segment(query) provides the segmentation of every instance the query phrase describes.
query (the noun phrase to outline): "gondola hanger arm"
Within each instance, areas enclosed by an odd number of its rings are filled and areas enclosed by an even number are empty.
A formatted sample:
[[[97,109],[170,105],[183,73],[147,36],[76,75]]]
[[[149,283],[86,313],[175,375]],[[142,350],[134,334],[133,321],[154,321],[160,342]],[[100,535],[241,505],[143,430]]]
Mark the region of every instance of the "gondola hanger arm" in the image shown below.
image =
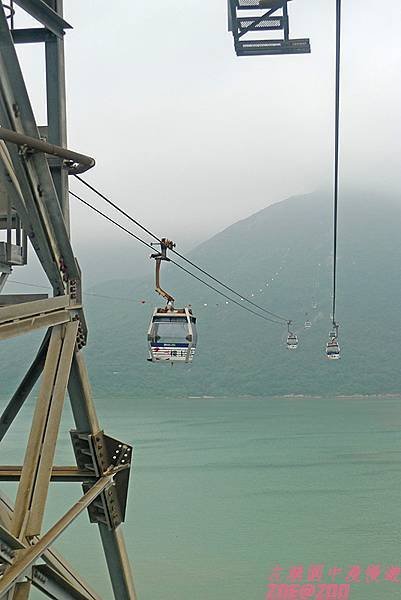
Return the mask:
[[[170,240],[166,238],[162,238],[160,242],[160,252],[151,255],[151,258],[154,258],[156,262],[156,284],[155,291],[165,299],[167,303],[173,305],[175,298],[166,291],[161,288],[160,283],[160,273],[161,265],[162,261],[167,261],[171,260],[167,256],[167,251],[168,249],[172,250],[175,246],[175,243]]]

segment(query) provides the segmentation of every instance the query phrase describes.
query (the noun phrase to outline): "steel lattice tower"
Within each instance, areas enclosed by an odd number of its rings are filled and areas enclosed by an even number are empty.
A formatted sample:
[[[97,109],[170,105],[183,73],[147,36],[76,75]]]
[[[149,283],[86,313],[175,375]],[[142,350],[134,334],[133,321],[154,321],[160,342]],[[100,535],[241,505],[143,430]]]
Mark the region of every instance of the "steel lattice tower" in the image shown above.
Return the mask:
[[[0,417],[0,440],[12,432],[13,421],[38,380],[40,387],[22,466],[0,466],[0,480],[19,481],[15,507],[1,494],[0,501],[0,598],[22,600],[29,597],[33,585],[50,598],[92,600],[101,599],[59,554],[52,549],[52,544],[82,511],[88,509],[90,520],[98,526],[115,598],[119,600],[135,599],[134,586],[121,528],[125,513],[132,447],[104,434],[98,422],[84,360],[81,350],[86,343],[86,325],[82,306],[81,273],[70,242],[69,222],[68,175],[82,172],[95,165],[92,158],[67,150],[65,89],[64,34],[71,27],[63,18],[63,0],[14,0],[16,4],[38,22],[37,28],[17,29],[13,27],[13,6],[0,6],[0,231],[5,238],[0,243],[0,341],[39,329],[45,329],[44,339],[29,369]],[[15,44],[38,43],[45,45],[46,76],[47,125],[41,128],[36,123],[16,52]],[[28,238],[53,289],[53,296],[25,294],[7,295],[1,293],[12,268],[26,264]],[[46,532],[42,531],[50,482],[82,482],[83,495],[59,521]],[[54,458],[63,407],[67,390],[75,423],[71,436],[77,466],[54,466]]]

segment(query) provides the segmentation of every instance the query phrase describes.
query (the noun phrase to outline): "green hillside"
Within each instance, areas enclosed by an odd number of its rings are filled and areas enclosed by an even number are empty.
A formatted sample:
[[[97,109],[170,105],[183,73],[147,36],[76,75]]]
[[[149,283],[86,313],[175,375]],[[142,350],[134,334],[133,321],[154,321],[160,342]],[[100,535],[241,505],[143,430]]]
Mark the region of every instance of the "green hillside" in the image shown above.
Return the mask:
[[[201,395],[364,394],[401,392],[401,378],[399,364],[401,276],[401,239],[399,233],[401,210],[399,199],[358,191],[351,191],[342,196],[340,218],[338,314],[342,360],[334,362],[325,359],[324,349],[330,327],[331,266],[332,262],[332,205],[329,193],[322,192],[289,199],[271,206],[248,218],[233,225],[195,249],[190,258],[207,269],[256,302],[294,320],[300,339],[299,350],[290,353],[285,346],[285,328],[256,318],[230,303],[170,265],[163,272],[163,284],[170,291],[175,292],[177,306],[191,304],[198,318],[199,342],[196,359],[192,366],[151,364],[146,361],[146,333],[153,306],[161,303],[153,290],[153,264],[149,261],[149,279],[104,282],[90,291],[121,299],[111,300],[89,296],[86,300],[87,317],[90,328],[90,339],[86,354],[96,395]],[[9,363],[2,347],[0,355],[3,373]],[[312,329],[304,330],[305,313],[312,321]],[[135,263],[128,268],[135,273]]]

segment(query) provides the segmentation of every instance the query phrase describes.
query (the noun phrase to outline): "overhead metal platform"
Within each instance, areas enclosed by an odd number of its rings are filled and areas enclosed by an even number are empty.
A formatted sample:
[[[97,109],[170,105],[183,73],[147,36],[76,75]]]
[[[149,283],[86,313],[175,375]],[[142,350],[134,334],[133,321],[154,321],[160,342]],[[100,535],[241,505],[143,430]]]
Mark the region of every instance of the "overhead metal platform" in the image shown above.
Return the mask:
[[[235,51],[238,56],[305,54],[311,52],[310,40],[308,38],[294,39],[290,38],[290,33],[288,7],[289,0],[228,0],[228,29],[233,33]],[[282,32],[282,36],[278,37],[277,33]],[[275,32],[269,34],[265,32]]]

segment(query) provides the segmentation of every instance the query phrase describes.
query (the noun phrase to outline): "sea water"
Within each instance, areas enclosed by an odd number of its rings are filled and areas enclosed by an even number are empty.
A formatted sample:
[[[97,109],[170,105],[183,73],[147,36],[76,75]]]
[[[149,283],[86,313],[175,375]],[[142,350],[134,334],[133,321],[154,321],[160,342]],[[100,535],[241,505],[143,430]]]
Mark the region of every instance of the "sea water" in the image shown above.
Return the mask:
[[[401,597],[401,576],[396,576],[400,565],[401,429],[401,397],[335,398],[210,398],[97,400],[96,405],[102,425],[108,434],[132,444],[135,448],[126,521],[124,528],[139,600],[265,600],[269,583],[279,574],[280,580],[289,585],[296,566],[303,569],[303,583],[312,577],[311,567],[320,568],[323,583],[350,581],[350,599],[355,600],[384,600]],[[84,513],[55,545],[79,569],[106,600],[112,598],[96,527],[88,524],[88,517]],[[32,402],[23,411],[5,440],[1,463],[16,464],[22,460],[32,409]],[[50,526],[81,493],[79,484],[52,483],[45,526]],[[68,409],[62,424],[63,431],[57,453],[57,464],[74,464],[68,432],[72,422]],[[15,494],[15,484],[6,484],[6,493]],[[333,568],[339,569],[333,580]]]

